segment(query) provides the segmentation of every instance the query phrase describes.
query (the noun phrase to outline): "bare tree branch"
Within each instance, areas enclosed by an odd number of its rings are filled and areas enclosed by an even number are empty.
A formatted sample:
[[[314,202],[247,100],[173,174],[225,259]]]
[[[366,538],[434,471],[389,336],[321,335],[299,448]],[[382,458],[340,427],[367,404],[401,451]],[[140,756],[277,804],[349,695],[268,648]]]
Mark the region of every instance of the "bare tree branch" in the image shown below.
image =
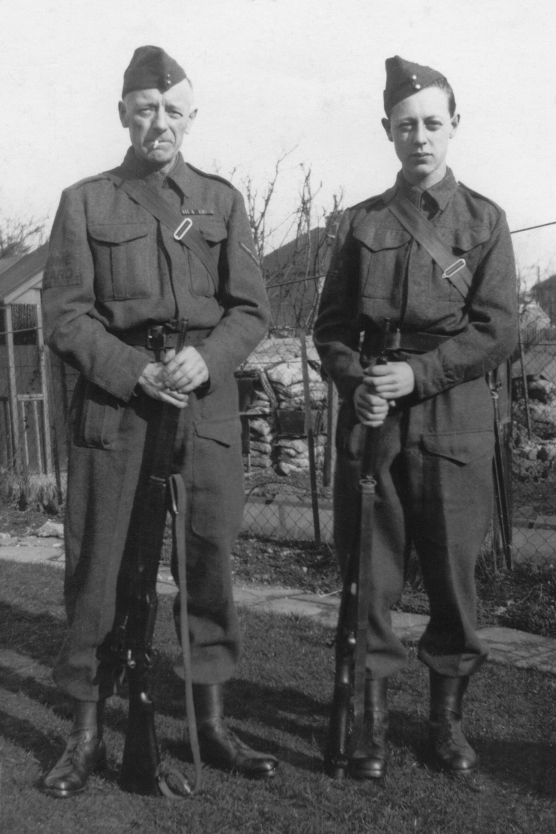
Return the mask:
[[[30,250],[33,245],[39,245],[43,243],[45,238],[45,219],[38,219],[34,217],[24,220],[18,217],[6,218],[0,214],[0,259],[21,256]]]

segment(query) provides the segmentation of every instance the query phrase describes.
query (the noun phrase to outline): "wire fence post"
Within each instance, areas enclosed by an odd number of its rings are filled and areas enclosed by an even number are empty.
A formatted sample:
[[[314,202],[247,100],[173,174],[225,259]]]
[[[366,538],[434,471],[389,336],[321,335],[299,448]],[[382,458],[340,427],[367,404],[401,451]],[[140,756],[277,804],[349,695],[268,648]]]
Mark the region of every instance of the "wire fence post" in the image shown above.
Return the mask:
[[[317,485],[315,453],[313,421],[309,384],[307,351],[305,330],[301,329],[300,334],[303,386],[305,410],[305,431],[308,443],[309,465],[313,516],[315,543],[319,548],[321,544],[321,540]]]
[[[335,435],[337,419],[338,405],[338,398],[336,388],[331,378],[328,378],[327,385],[326,433],[326,440],[324,461],[323,468],[323,485],[326,487],[330,486],[335,464]]]

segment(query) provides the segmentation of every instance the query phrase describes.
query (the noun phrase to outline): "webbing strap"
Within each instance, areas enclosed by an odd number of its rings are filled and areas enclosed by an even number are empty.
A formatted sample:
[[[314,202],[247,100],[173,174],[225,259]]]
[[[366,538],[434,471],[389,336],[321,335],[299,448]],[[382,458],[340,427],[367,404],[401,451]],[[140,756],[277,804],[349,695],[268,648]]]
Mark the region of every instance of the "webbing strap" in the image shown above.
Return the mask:
[[[152,188],[145,184],[141,187],[108,171],[105,175],[110,179],[132,199],[144,208],[171,231],[174,239],[195,254],[207,269],[217,288],[219,283],[218,267],[211,249],[199,231],[194,227],[189,217],[185,219],[173,210],[165,200]]]
[[[398,192],[395,198],[388,206],[390,211],[418,243],[422,245],[433,259],[443,271],[443,276],[456,288],[463,298],[467,299],[473,276],[469,270],[463,258],[456,258],[439,235],[437,230],[429,220],[403,195]]]

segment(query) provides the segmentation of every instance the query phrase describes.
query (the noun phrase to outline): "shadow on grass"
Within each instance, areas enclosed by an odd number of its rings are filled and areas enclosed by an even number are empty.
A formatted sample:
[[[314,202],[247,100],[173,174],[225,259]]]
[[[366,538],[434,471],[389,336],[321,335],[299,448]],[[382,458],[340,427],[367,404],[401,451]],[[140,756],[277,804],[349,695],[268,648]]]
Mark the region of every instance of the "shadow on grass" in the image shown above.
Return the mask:
[[[328,709],[327,705],[292,687],[273,687],[242,678],[234,678],[225,685],[225,716],[240,738],[256,750],[270,753],[294,766],[311,771],[315,771],[315,757],[296,748],[296,739],[314,747],[315,743],[320,747],[322,738],[316,738],[315,723],[321,723]],[[166,655],[159,655],[157,662],[156,693],[157,713],[176,719],[184,719],[185,711],[184,684],[172,671],[172,660]],[[268,739],[265,731],[259,735],[243,726],[238,728],[236,722],[255,723],[263,728],[269,728],[292,737],[292,745],[280,743]],[[166,748],[178,758],[183,756],[183,744],[166,738]]]
[[[326,714],[327,706],[292,687],[276,688],[240,678],[230,681],[226,686],[225,716],[233,721],[256,721],[262,728],[271,727],[292,737],[292,746],[270,741],[261,734],[241,728],[238,732],[242,739],[255,749],[271,753],[297,767],[315,771],[315,758],[295,748],[295,737],[314,745],[315,738],[314,719]],[[10,627],[1,631],[0,648],[47,667],[51,667],[66,632],[65,624],[45,612],[34,613],[0,602],[0,622]],[[7,690],[52,711],[57,717],[67,721],[71,720],[71,701],[53,685],[43,682],[32,674],[22,674],[19,670],[0,664],[0,684]],[[183,683],[173,672],[173,657],[160,650],[157,654],[153,683],[157,715],[184,720],[185,706]],[[17,718],[5,714],[9,732],[3,734],[18,746],[31,751],[43,768],[50,765],[60,754],[67,739],[42,733],[38,728],[33,734],[33,724],[25,718]],[[127,721],[127,705],[112,701],[105,715],[105,724],[108,729],[124,735]],[[182,741],[161,737],[168,753],[182,760],[187,749]],[[32,705],[24,706],[21,700],[21,709],[33,712]]]
[[[230,681],[226,688],[226,716],[240,737],[254,748],[271,753],[290,765],[303,771],[320,772],[322,765],[322,751],[325,745],[329,703],[292,685],[268,685],[244,676]],[[13,667],[4,661],[0,668],[0,681],[5,691],[21,697],[16,715],[1,710],[0,715],[0,731],[5,738],[21,749],[32,753],[43,770],[52,764],[60,754],[65,741],[56,731],[44,732],[40,716],[45,708],[64,720],[71,719],[70,701],[43,677],[47,672],[41,667],[38,675]],[[539,735],[538,741],[500,739],[490,736],[469,737],[480,754],[480,771],[470,789],[480,791],[481,780],[492,779],[506,788],[556,798],[556,749],[549,730],[543,738],[533,722],[531,726]],[[26,659],[50,668],[65,634],[65,622],[44,611],[34,613],[0,601],[0,649],[21,657],[24,668]],[[426,719],[414,709],[414,697],[421,697],[420,693],[410,694],[409,677],[400,679],[397,697],[407,699],[402,708],[392,711],[389,741],[394,756],[391,771],[395,773],[397,762],[414,760],[421,766],[429,767],[426,743]],[[173,657],[162,649],[157,658],[154,689],[158,717],[182,721],[185,713],[183,684],[173,673]],[[127,709],[124,701],[112,701],[106,715],[107,728],[121,736],[125,732]],[[179,760],[186,759],[187,746],[165,729],[159,733],[162,749]],[[117,770],[113,766],[105,776],[109,782],[117,782]],[[266,736],[267,727],[274,731],[270,740]],[[254,729],[253,723],[262,729]]]
[[[468,740],[479,756],[479,767],[473,774],[457,777],[444,773],[443,777],[452,783],[457,782],[475,792],[482,793],[485,779],[491,779],[511,791],[518,790],[556,798],[556,746],[546,741],[526,741],[520,738],[513,741],[477,736],[467,733]],[[438,767],[434,764],[429,750],[427,736],[427,722],[425,718],[401,712],[392,711],[390,715],[390,727],[388,741],[396,758],[396,750],[409,750],[420,767],[433,771],[438,771]]]
[[[511,742],[490,738],[474,739],[480,759],[480,771],[509,786],[544,796],[549,796],[556,799],[556,745],[543,741],[521,741]]]
[[[31,721],[21,717],[16,717],[0,709],[0,733],[2,738],[27,751],[31,751],[43,770],[50,766],[61,753],[60,739],[53,738],[52,735],[43,732],[36,726],[36,722]],[[7,765],[7,761],[2,762]]]
[[[34,613],[0,600],[0,649],[6,649],[24,654],[42,663],[52,665],[66,633],[66,622],[44,611]]]

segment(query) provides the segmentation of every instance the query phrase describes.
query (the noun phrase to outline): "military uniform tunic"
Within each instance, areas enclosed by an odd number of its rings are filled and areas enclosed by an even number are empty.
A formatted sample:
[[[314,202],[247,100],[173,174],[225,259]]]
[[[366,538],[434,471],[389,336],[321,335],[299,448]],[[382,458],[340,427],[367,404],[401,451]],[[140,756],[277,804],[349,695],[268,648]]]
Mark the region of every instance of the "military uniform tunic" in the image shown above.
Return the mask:
[[[66,530],[66,565],[65,598],[70,628],[54,670],[55,681],[70,695],[81,700],[95,700],[111,694],[114,684],[101,652],[114,624],[117,582],[124,551],[129,542],[134,499],[140,484],[150,428],[161,404],[142,392],[137,383],[144,367],[155,358],[146,346],[125,343],[126,333],[177,318],[187,318],[189,331],[211,330],[196,347],[208,366],[209,381],[190,395],[187,407],[181,411],[173,468],[183,476],[187,492],[188,609],[194,683],[220,683],[232,676],[239,654],[239,633],[231,586],[230,549],[241,522],[243,499],[240,430],[234,369],[247,357],[265,333],[269,317],[268,303],[254,251],[248,220],[240,193],[223,179],[202,173],[184,162],[180,154],[170,174],[149,173],[130,148],[122,166],[111,172],[138,185],[155,187],[175,210],[190,218],[213,251],[218,267],[218,286],[198,257],[173,239],[172,233],[104,174],[84,180],[64,191],[54,224],[45,274],[43,301],[47,344],[81,374],[71,407]]]
[[[324,366],[333,379],[343,400],[338,420],[335,489],[335,539],[340,562],[344,567],[358,531],[358,484],[364,427],[357,422],[352,395],[362,380],[361,350],[371,359],[385,318],[402,333],[402,348],[390,358],[410,363],[415,379],[414,392],[392,404],[382,431],[377,474],[377,491],[381,499],[377,507],[372,556],[372,592],[367,663],[369,677],[385,677],[405,665],[405,649],[392,631],[390,609],[401,597],[405,565],[412,543],[418,554],[429,599],[431,619],[418,648],[421,659],[439,674],[457,677],[472,674],[486,656],[476,632],[475,562],[491,518],[492,499],[493,407],[485,373],[498,367],[513,352],[517,331],[515,266],[509,232],[503,211],[491,201],[457,182],[449,168],[443,180],[425,191],[409,184],[400,173],[393,188],[346,211],[341,221],[315,327],[315,342]],[[474,279],[465,296],[443,276],[441,269],[387,208],[399,190],[429,219],[457,259],[463,256]]]

